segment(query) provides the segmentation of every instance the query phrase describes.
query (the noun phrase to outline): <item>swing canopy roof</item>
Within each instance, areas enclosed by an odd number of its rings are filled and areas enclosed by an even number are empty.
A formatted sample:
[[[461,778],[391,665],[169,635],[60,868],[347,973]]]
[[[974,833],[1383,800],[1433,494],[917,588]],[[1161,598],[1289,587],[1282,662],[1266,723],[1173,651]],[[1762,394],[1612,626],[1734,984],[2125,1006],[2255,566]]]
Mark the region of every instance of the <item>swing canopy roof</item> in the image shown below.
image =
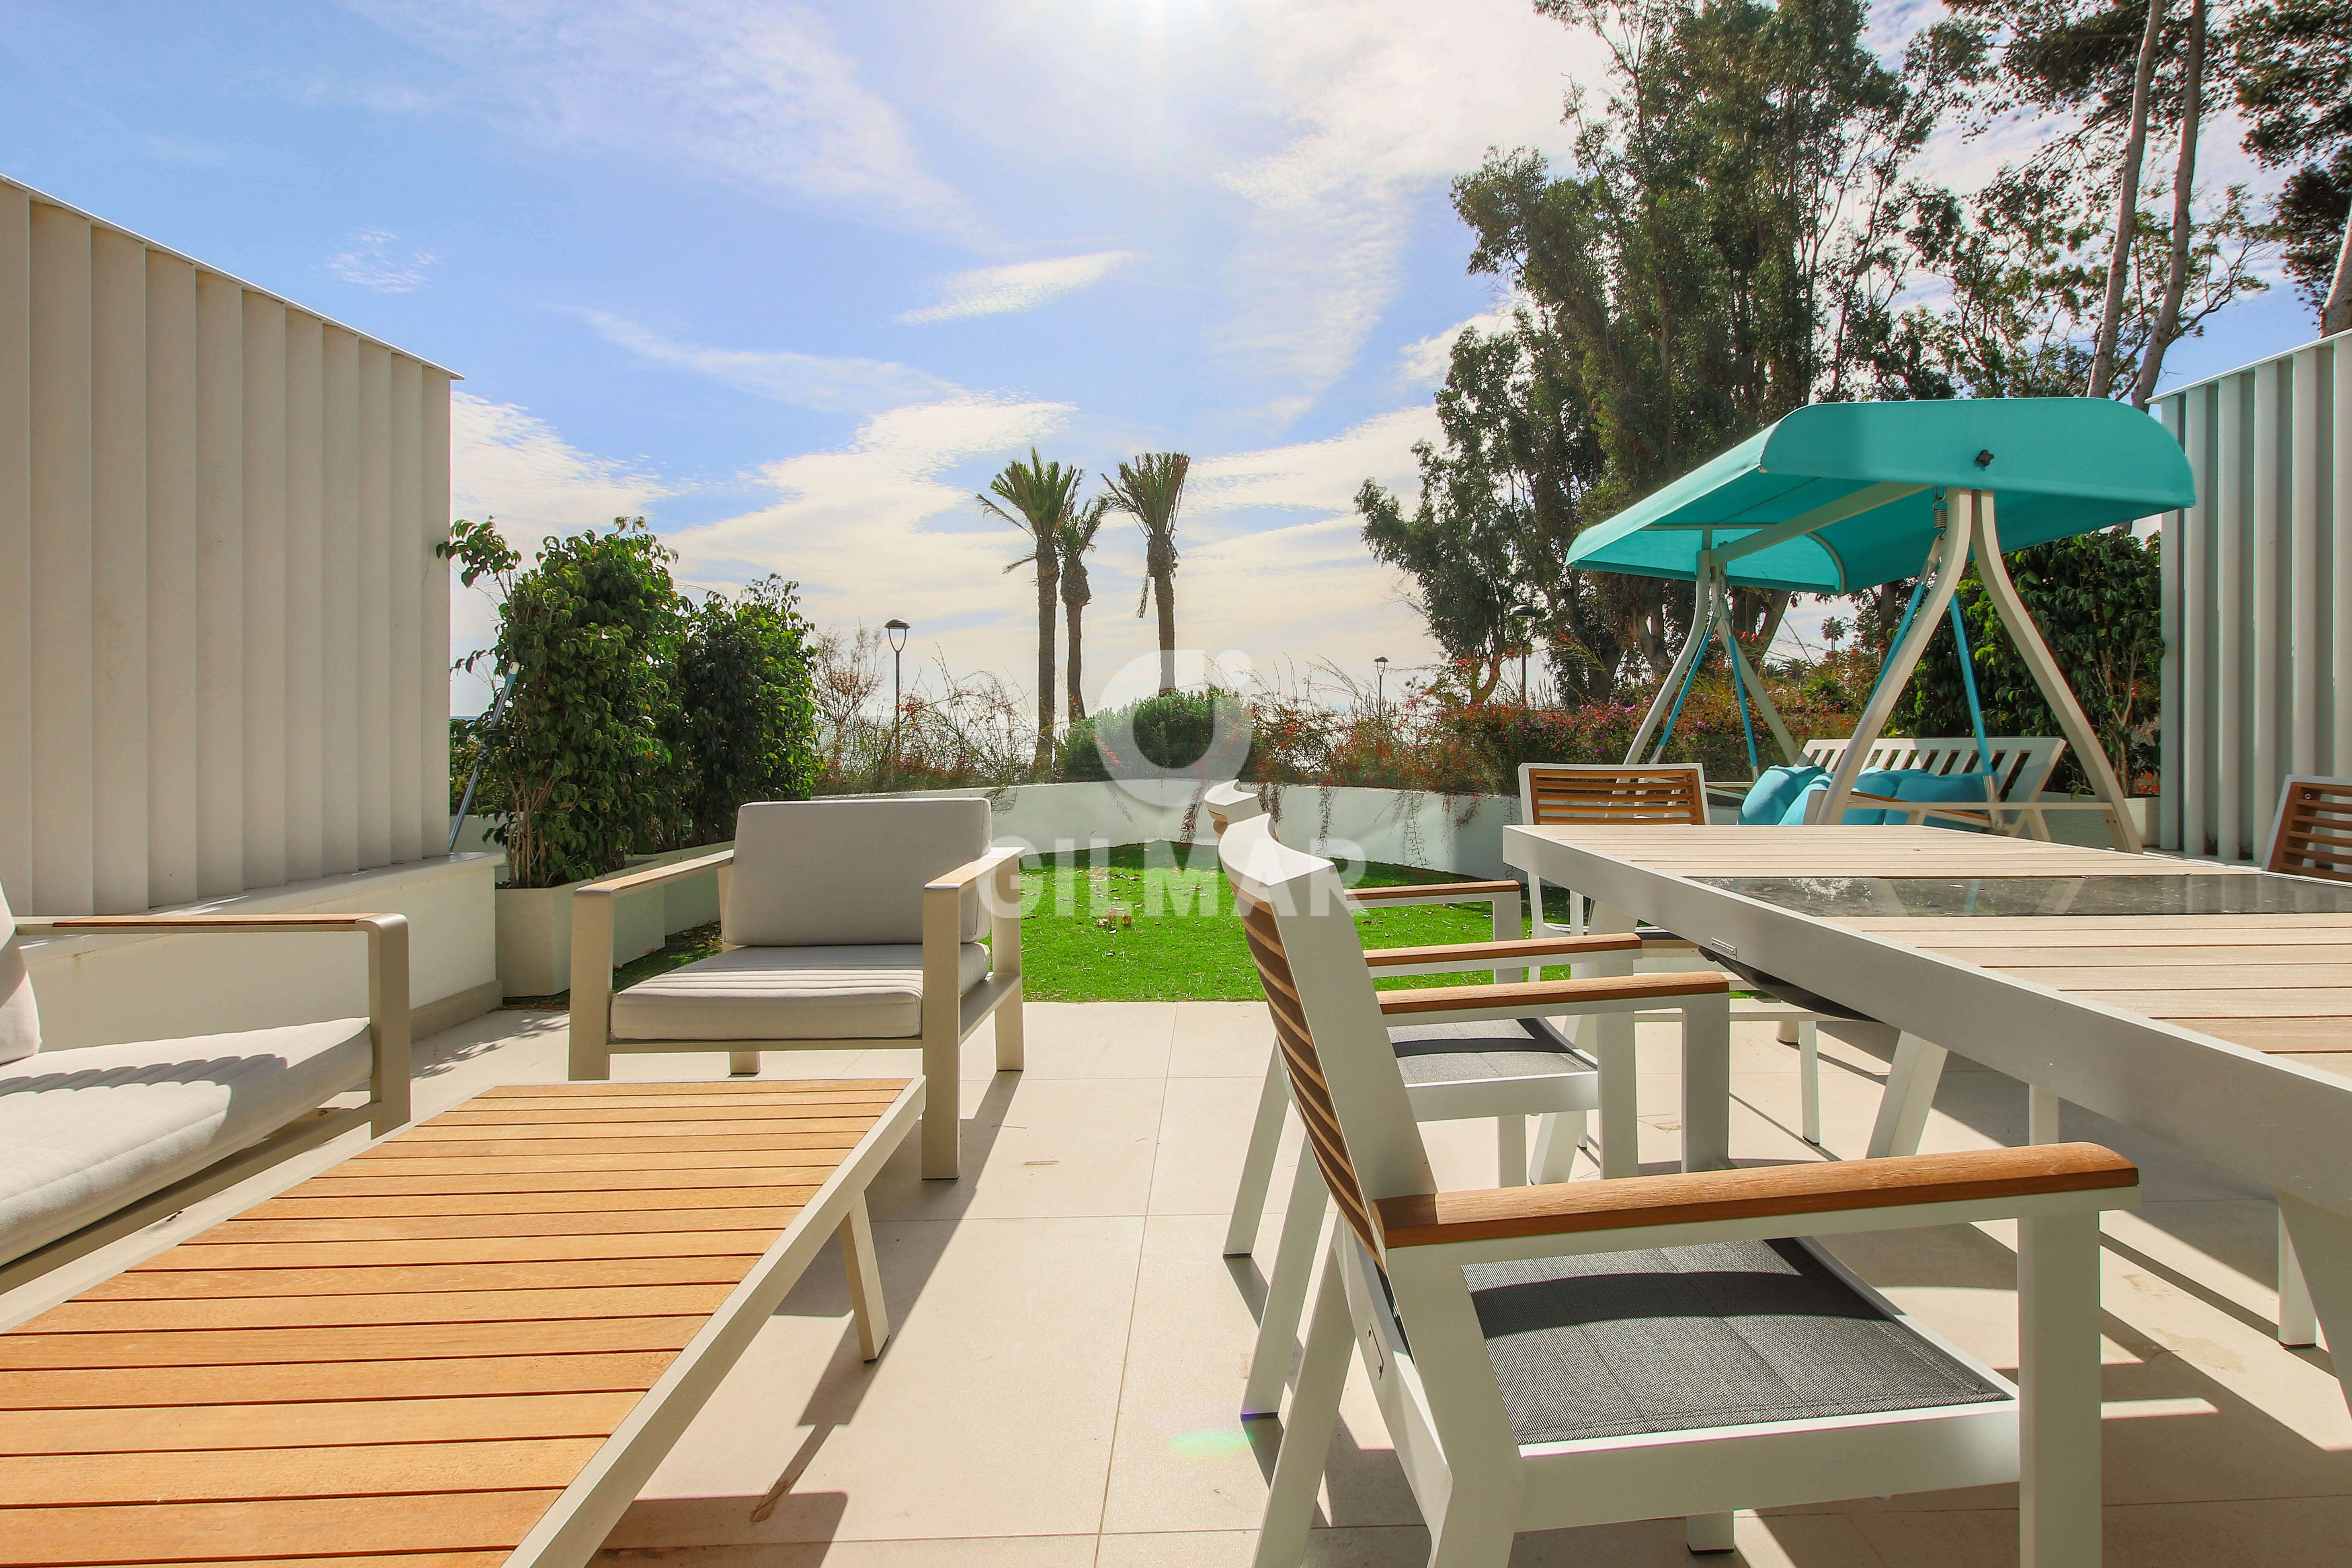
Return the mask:
[[[1996,527],[2005,551],[2195,504],[2193,480],[2185,452],[2156,419],[2122,403],[2088,397],[1814,404],[1804,407],[1580,535],[1568,552],[1570,564],[1638,575],[1693,580],[1703,549],[1716,550],[1733,584],[1825,594],[1846,593],[1916,574],[1934,537],[1936,491],[1971,488],[1994,493]]]

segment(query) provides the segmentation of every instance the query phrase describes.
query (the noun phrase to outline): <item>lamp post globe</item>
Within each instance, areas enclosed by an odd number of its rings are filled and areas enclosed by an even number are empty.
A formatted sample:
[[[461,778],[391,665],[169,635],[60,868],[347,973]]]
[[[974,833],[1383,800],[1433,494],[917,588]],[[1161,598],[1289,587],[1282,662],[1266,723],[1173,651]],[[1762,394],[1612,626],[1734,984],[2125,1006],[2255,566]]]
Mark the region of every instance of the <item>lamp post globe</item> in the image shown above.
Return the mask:
[[[1376,656],[1373,661],[1376,671],[1376,718],[1384,716],[1384,681],[1385,672],[1390,661],[1386,656]]]
[[[892,745],[892,762],[894,773],[898,762],[899,730],[902,703],[902,656],[907,638],[911,629],[909,624],[902,619],[894,617],[885,623],[884,628],[893,650],[894,659]]]

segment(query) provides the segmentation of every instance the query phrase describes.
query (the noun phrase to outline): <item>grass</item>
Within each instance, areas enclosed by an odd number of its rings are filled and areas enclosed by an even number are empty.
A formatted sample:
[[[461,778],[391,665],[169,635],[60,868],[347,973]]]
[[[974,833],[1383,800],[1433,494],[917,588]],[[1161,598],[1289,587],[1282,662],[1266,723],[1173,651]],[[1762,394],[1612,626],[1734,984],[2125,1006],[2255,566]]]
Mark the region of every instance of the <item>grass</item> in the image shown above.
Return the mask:
[[[1234,912],[1234,901],[1213,847],[1160,844],[1120,846],[1085,856],[1046,857],[1019,875],[1024,908],[1024,994],[1032,1000],[1051,1001],[1262,1000],[1264,994]],[[1373,910],[1357,917],[1365,946],[1386,947],[1492,940],[1491,910],[1483,903]],[[719,925],[715,922],[674,934],[661,949],[618,968],[615,991],[719,952]],[[1370,862],[1358,885],[1372,887],[1472,879],[1454,874]],[[1383,988],[1438,986],[1475,982],[1478,975],[1437,975],[1383,978]],[[568,1005],[568,994],[509,1000],[509,1008],[560,1009]]]

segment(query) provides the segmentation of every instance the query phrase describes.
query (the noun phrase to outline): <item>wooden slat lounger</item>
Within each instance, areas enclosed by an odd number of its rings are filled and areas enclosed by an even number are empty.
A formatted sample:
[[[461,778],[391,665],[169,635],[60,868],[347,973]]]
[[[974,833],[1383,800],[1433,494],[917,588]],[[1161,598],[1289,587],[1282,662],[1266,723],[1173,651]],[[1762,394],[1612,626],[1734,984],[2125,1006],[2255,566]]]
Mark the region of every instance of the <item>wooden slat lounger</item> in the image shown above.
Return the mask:
[[[418,1568],[586,1563],[674,1441],[830,1235],[843,1237],[864,1356],[872,1360],[888,1333],[865,1201],[866,1187],[919,1120],[925,1087],[916,1080],[582,1083],[497,1089],[441,1113],[0,1336],[0,1564],[397,1562]]]

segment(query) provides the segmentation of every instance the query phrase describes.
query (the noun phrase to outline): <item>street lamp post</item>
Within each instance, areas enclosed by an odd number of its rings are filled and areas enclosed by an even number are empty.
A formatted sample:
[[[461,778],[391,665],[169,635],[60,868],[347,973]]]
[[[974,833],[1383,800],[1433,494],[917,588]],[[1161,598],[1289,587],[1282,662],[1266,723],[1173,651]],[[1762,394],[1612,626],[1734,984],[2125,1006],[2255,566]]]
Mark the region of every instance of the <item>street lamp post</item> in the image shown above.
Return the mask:
[[[1390,661],[1386,656],[1377,656],[1373,661],[1376,668],[1376,720],[1384,718],[1384,682],[1385,671]]]
[[[1521,604],[1513,607],[1507,614],[1517,623],[1521,647],[1521,665],[1520,699],[1523,710],[1528,705],[1528,669],[1531,641],[1533,620],[1541,613],[1533,604]]]
[[[899,748],[899,728],[902,710],[902,662],[903,649],[911,626],[902,619],[893,617],[884,625],[893,649],[894,658],[892,749],[891,760],[894,775],[898,763]]]

